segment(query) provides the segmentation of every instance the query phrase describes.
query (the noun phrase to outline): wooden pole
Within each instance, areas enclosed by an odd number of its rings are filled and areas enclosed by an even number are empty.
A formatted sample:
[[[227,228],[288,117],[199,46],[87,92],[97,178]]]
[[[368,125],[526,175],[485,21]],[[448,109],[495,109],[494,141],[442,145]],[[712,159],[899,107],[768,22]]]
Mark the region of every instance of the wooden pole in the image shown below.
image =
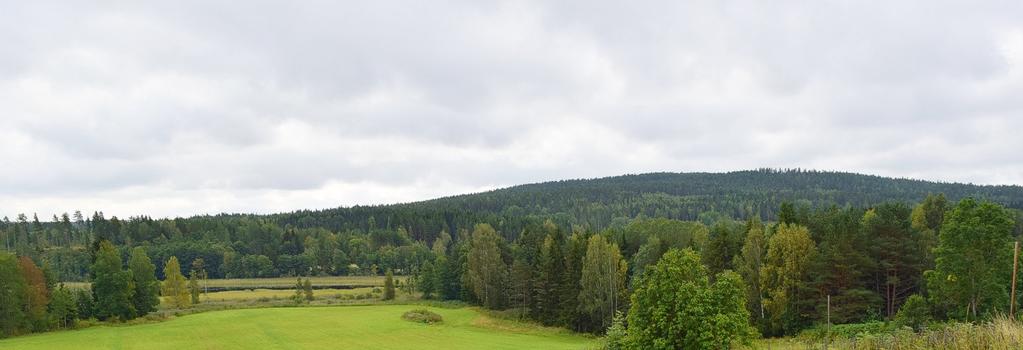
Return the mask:
[[[830,295],[827,295],[827,330],[824,349],[826,350],[827,349],[830,342]]]
[[[1010,318],[1014,318],[1016,303],[1016,285],[1018,264],[1019,250],[1019,241],[1016,241],[1014,245],[1013,272],[1012,273],[1011,297],[1010,304],[1010,313],[1009,311]]]

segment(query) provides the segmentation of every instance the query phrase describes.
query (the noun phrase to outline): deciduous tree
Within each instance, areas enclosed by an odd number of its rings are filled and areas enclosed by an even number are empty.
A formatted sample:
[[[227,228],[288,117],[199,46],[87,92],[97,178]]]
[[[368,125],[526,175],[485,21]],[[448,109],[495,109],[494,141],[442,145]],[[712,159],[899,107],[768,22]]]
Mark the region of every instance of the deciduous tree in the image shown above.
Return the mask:
[[[927,273],[929,293],[934,304],[941,305],[950,312],[953,317],[975,320],[987,313],[1006,310],[1008,299],[1006,289],[1011,271],[1011,234],[1014,224],[1012,215],[999,205],[989,202],[981,202],[968,198],[962,200],[945,216],[935,254],[936,260],[935,269]]]
[[[176,308],[186,308],[191,306],[191,300],[186,280],[181,271],[180,264],[176,256],[171,256],[166,263],[164,269],[164,273],[165,279],[162,284],[162,295],[170,305]]]
[[[159,298],[160,288],[159,282],[156,278],[155,272],[156,268],[147,254],[143,247],[137,247],[132,250],[128,265],[131,272],[133,282],[135,287],[132,299],[133,304],[136,311],[139,315],[144,315],[149,313],[155,311],[160,302]]]
[[[622,257],[616,244],[611,243],[602,235],[594,235],[589,238],[585,257],[583,262],[581,278],[579,282],[580,290],[579,297],[579,313],[587,317],[584,329],[592,331],[605,329],[609,326],[614,313],[625,308],[627,295],[626,281],[627,265]]]
[[[644,274],[636,284],[628,319],[628,343],[638,349],[727,349],[736,344],[747,343],[755,336],[755,331],[749,324],[749,315],[745,303],[745,289],[741,277],[730,271],[720,274],[712,285],[698,254],[689,249],[684,250],[672,249],[666,253],[656,265],[647,268]]]

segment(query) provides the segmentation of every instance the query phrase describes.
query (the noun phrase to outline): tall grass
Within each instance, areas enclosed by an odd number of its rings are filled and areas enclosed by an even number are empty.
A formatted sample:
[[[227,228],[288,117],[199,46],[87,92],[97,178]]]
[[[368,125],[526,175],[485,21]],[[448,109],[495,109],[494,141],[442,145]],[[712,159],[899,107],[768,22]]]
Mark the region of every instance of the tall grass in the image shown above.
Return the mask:
[[[992,321],[978,324],[962,323],[947,324],[942,327],[927,330],[917,333],[908,328],[904,328],[881,334],[863,334],[846,338],[835,339],[829,344],[828,349],[881,350],[953,349],[976,350],[1016,350],[1023,349],[1023,324],[1006,317],[997,317]],[[823,348],[823,340],[805,342],[807,349],[818,349]]]

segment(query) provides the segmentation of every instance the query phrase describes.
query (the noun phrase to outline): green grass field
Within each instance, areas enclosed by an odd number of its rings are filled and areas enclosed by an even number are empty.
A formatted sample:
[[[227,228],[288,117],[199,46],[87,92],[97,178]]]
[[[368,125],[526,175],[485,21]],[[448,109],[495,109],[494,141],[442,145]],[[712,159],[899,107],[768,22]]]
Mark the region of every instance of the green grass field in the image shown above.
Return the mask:
[[[210,279],[205,282],[208,287],[252,288],[269,287],[284,287],[289,288],[294,286],[296,282],[296,277],[280,277],[278,278],[261,278],[239,279]],[[315,286],[338,286],[342,285],[347,286],[383,286],[384,282],[384,276],[315,276],[309,278],[311,283]],[[88,288],[90,284],[87,282],[64,282],[65,286],[72,288]],[[407,277],[396,276],[395,279],[403,279]]]
[[[128,326],[99,326],[78,330],[36,334],[0,341],[0,349],[74,349],[78,350],[101,349],[355,349],[582,349],[596,348],[599,340],[561,330],[487,317],[472,308],[427,308],[443,316],[443,324],[427,325],[401,320],[403,312],[422,307],[417,305],[377,305],[370,306],[272,308],[244,309],[199,313],[162,322]]]

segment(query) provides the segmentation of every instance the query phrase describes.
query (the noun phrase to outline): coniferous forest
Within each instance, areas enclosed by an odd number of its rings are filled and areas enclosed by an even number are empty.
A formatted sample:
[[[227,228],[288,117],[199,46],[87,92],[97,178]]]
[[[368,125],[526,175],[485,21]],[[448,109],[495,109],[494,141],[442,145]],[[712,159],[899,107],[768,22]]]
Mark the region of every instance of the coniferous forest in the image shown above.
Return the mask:
[[[130,319],[154,310],[161,292],[187,303],[187,269],[198,262],[209,278],[242,278],[331,275],[409,275],[425,299],[461,300],[495,310],[516,310],[522,317],[547,325],[616,336],[627,321],[631,344],[656,344],[669,330],[643,332],[631,329],[658,330],[657,310],[682,315],[676,322],[701,322],[716,317],[715,327],[730,330],[730,337],[710,337],[724,345],[756,336],[792,335],[822,323],[830,297],[830,322],[838,324],[889,320],[919,327],[919,319],[982,320],[1008,311],[1012,245],[1023,232],[1023,187],[943,183],[834,172],[764,169],[726,173],[660,173],[541,183],[412,203],[313,210],[267,215],[225,214],[166,219],[145,216],[119,217],[73,211],[48,218],[26,213],[0,221],[0,281],[7,286],[0,328],[7,335],[65,327],[76,318]],[[91,281],[91,293],[73,292],[57,286],[58,282]],[[686,347],[692,334],[677,334],[678,347]],[[687,290],[672,300],[663,293],[674,290]],[[718,314],[701,315],[711,303]]]

